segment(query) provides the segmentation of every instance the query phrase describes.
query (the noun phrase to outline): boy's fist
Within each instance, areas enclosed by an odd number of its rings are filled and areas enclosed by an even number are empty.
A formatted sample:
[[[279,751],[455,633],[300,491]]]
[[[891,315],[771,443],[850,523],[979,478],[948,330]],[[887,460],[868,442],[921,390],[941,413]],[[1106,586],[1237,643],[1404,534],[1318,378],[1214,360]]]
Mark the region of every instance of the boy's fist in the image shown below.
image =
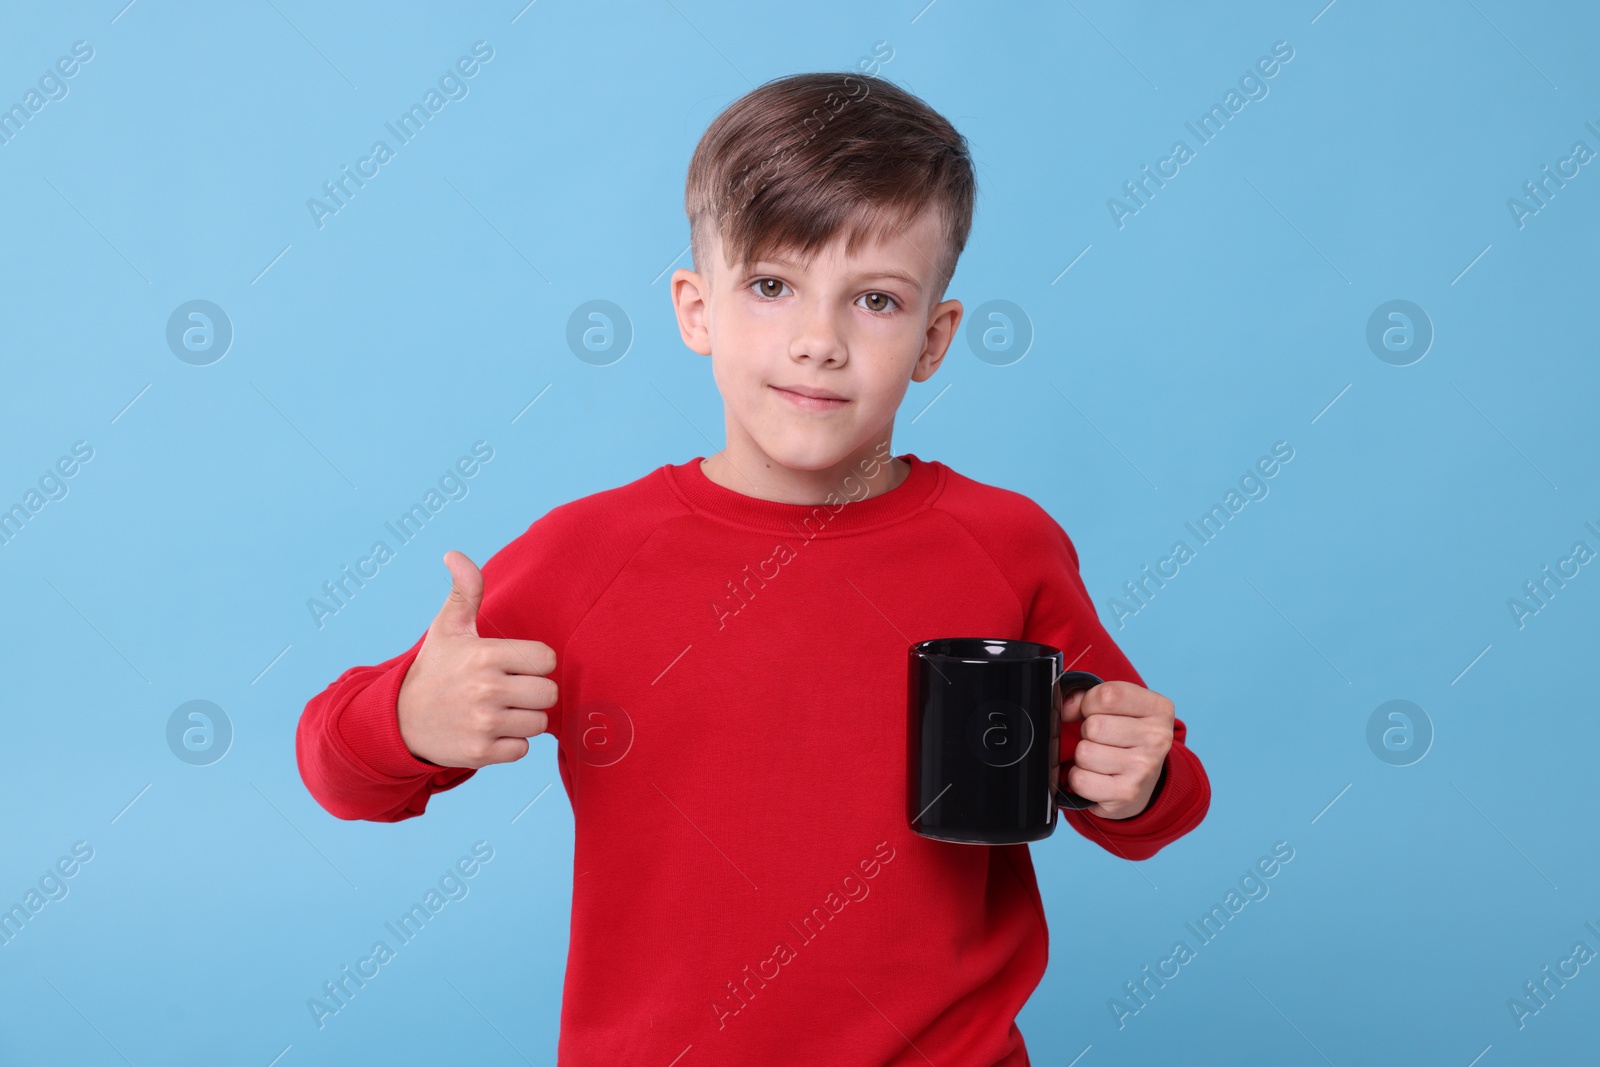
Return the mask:
[[[1082,721],[1079,743],[1070,757],[1073,765],[1067,772],[1065,786],[1082,797],[1100,802],[1085,810],[1105,818],[1124,819],[1141,813],[1148,805],[1173,739],[1175,714],[1173,702],[1161,695],[1127,681],[1108,681],[1067,694],[1062,703],[1062,722]]]
[[[528,738],[547,730],[547,710],[557,702],[557,684],[546,676],[557,666],[554,651],[543,642],[479,637],[476,624],[485,583],[478,567],[462,553],[452,550],[443,559],[453,578],[450,594],[425,634],[424,642],[401,685],[397,705],[400,734],[412,755],[441,766],[476,769],[488,764],[510,762],[522,758],[529,750]]]

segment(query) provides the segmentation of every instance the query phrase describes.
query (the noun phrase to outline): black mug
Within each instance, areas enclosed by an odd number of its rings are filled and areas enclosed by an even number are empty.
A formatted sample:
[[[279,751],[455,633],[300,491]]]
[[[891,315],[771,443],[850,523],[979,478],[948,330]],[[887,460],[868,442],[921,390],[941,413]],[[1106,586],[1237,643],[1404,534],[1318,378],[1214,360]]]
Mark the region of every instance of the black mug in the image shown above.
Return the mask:
[[[1011,639],[945,638],[919,642],[908,649],[908,757],[907,812],[911,829],[923,837],[952,842],[996,845],[1041,840],[1054,832],[1057,808],[1080,810],[1096,804],[1060,786],[1060,710],[1067,693],[1100,684],[1102,679],[1086,671],[1064,671],[1064,652],[1045,644]]]

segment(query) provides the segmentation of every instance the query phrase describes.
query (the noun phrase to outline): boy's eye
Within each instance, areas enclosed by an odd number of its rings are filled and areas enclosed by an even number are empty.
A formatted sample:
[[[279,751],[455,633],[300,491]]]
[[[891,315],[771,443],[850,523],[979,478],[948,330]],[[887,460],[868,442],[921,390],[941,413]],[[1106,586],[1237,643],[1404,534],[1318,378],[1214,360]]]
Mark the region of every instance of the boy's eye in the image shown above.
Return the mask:
[[[885,313],[898,306],[898,301],[889,294],[879,291],[864,293],[861,299],[867,301],[865,309],[878,313]],[[783,294],[786,284],[778,278],[760,278],[751,283],[751,288],[760,296],[767,299],[775,299]]]

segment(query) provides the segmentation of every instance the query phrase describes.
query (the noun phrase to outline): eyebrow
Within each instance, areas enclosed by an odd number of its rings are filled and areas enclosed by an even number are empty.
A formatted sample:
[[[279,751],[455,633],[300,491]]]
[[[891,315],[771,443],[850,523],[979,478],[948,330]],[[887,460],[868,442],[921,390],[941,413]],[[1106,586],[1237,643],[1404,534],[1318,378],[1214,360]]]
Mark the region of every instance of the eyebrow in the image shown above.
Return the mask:
[[[919,279],[907,272],[891,268],[876,268],[858,272],[852,278],[861,279],[880,277],[891,278],[902,281],[910,286],[920,295],[923,291],[923,286]],[[766,263],[798,269],[799,264],[792,260],[781,256],[775,256],[756,261],[754,268]]]

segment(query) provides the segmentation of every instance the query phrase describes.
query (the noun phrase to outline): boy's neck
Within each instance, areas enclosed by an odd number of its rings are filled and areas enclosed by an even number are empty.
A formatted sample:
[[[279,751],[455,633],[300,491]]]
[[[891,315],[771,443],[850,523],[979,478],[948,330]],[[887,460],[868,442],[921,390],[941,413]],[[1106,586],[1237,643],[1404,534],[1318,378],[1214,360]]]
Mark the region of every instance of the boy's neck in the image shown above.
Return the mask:
[[[806,505],[826,503],[831,493],[834,500],[858,501],[881,495],[899,486],[910,473],[910,464],[897,458],[886,461],[881,459],[887,450],[884,442],[847,457],[831,468],[814,471],[789,468],[754,448],[750,453],[730,457],[726,447],[700,463],[700,471],[712,482],[737,493],[769,501]],[[863,485],[868,488],[864,496],[861,491]]]

